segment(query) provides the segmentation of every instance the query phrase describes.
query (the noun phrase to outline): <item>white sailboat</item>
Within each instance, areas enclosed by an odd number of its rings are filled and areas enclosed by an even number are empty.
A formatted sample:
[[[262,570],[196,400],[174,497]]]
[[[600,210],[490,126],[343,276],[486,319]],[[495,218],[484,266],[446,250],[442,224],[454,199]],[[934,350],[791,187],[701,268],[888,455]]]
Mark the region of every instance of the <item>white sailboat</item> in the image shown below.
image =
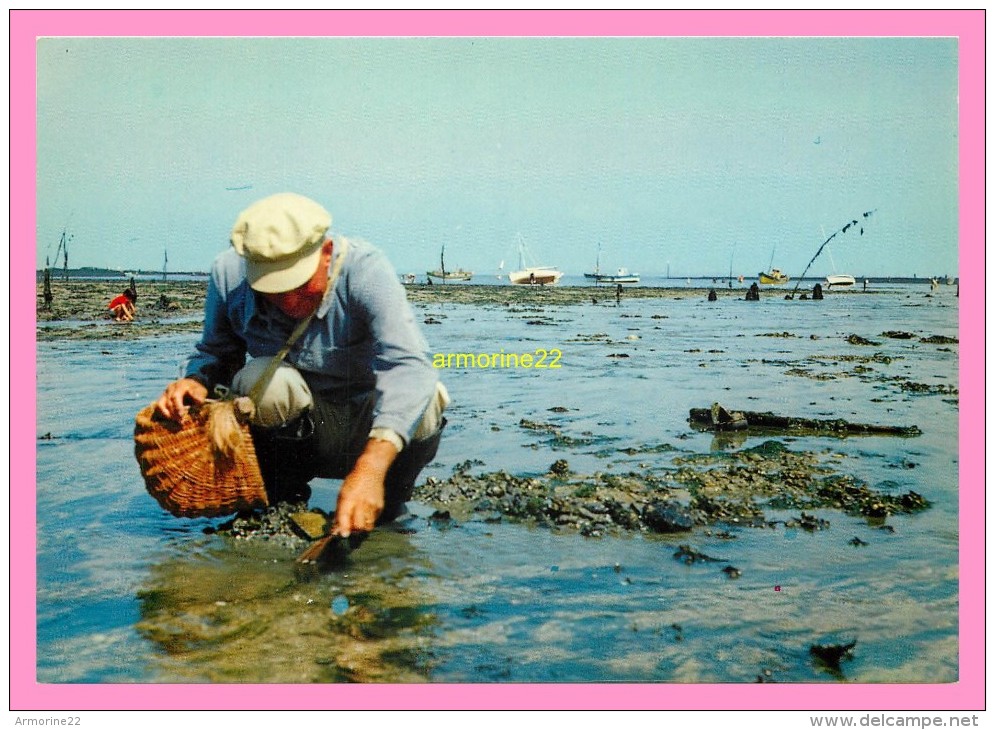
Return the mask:
[[[847,274],[831,274],[826,277],[828,288],[843,288],[853,286],[855,285],[856,281],[854,276]]]
[[[509,273],[509,281],[513,284],[538,285],[555,285],[564,274],[551,266],[527,266],[525,262],[527,253],[527,249],[523,238],[519,232],[517,238],[519,257],[519,270]]]
[[[832,256],[831,251],[829,251],[829,256],[834,273],[827,275],[826,278],[827,288],[844,288],[854,286],[856,283],[855,277],[849,274],[844,274],[836,273],[836,266]]]

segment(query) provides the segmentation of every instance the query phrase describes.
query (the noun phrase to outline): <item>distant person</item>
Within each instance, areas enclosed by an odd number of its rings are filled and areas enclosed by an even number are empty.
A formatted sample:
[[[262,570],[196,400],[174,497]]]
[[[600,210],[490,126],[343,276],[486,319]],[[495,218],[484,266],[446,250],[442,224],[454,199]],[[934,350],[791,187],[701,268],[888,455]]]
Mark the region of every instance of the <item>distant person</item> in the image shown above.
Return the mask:
[[[751,284],[751,285],[746,294],[745,299],[748,301],[759,301],[760,298],[759,293],[759,288],[756,282]]]
[[[714,288],[713,288],[709,291],[708,296],[708,301],[712,302],[717,301],[717,294]]]
[[[115,321],[122,322],[128,322],[133,321],[136,311],[136,306],[137,294],[130,289],[125,289],[122,294],[113,299],[108,306],[108,308]]]
[[[616,305],[620,304],[623,287],[621,283],[618,283],[616,290]]]
[[[814,300],[822,300],[824,297],[822,288],[821,283],[817,282],[813,287],[812,298]]]

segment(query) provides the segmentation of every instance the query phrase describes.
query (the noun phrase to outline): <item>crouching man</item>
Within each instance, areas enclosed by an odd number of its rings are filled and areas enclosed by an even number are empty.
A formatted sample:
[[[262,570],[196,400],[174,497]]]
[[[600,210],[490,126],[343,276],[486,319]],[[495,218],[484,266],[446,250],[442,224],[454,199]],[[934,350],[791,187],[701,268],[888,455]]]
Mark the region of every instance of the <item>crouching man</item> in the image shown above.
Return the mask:
[[[398,277],[384,255],[369,243],[330,235],[331,216],[320,204],[300,195],[285,193],[259,200],[240,214],[231,232],[231,247],[213,261],[207,295],[203,334],[182,378],[168,385],[156,405],[164,416],[180,420],[191,404],[202,403],[217,385],[225,385],[246,396],[299,325],[305,328],[255,398],[256,409],[250,427],[270,502],[308,500],[312,477],[342,479],[332,532],[344,536],[367,531],[402,514],[421,470],[436,455],[449,398],[430,363],[426,342],[417,325]]]

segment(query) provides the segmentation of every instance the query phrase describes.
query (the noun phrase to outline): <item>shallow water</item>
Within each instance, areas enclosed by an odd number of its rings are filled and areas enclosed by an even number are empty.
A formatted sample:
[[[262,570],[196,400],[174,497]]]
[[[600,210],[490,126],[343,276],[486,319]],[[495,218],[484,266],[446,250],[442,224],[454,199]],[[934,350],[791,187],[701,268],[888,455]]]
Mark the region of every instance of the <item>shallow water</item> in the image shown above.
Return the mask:
[[[38,505],[38,679],[42,682],[616,682],[754,682],[759,675],[781,682],[948,682],[957,681],[957,345],[922,344],[919,336],[958,336],[955,289],[893,286],[874,293],[829,293],[824,301],[784,301],[777,294],[751,304],[722,291],[714,304],[677,292],[670,298],[544,308],[540,290],[531,306],[418,305],[433,353],[562,352],[559,369],[455,368],[441,371],[454,401],[439,456],[422,475],[447,478],[458,463],[477,458],[473,471],[543,474],[555,459],[566,459],[575,472],[665,473],[675,456],[752,447],[771,438],[831,460],[835,469],[883,492],[918,491],[933,507],[916,515],[888,517],[889,533],[870,521],[829,509],[817,513],[832,524],[822,532],[725,526],[735,539],[719,538],[720,527],[677,536],[641,534],[594,538],[509,522],[430,520],[433,508],[413,502],[411,520],[373,534],[342,569],[303,583],[293,575],[293,549],[203,534],[220,520],[180,520],[165,514],[145,492],[132,452],[132,418],[174,378],[195,334],[130,341],[43,342],[38,347],[37,499]],[[715,402],[734,409],[922,428],[918,437],[717,437],[690,428],[687,411]],[[857,639],[854,656],[834,672],[811,659],[809,645]],[[672,558],[682,542],[723,561],[689,566]],[[312,505],[333,508],[337,482],[317,481]],[[521,419],[555,425],[567,439],[521,427]],[[881,337],[894,330],[916,334],[911,340]],[[720,569],[730,563],[743,573],[731,580]],[[878,344],[850,345],[851,333]],[[926,393],[907,389],[909,382],[930,387]]]

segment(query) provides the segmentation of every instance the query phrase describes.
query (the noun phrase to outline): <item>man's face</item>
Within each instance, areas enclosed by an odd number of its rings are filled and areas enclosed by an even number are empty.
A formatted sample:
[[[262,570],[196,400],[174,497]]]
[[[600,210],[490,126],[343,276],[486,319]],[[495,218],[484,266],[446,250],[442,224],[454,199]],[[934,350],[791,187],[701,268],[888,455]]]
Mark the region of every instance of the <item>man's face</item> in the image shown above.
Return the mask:
[[[262,294],[265,298],[288,316],[298,320],[302,320],[314,312],[320,304],[323,298],[328,279],[328,269],[332,253],[332,241],[328,240],[323,244],[322,253],[316,271],[309,280],[297,288],[287,292]]]

